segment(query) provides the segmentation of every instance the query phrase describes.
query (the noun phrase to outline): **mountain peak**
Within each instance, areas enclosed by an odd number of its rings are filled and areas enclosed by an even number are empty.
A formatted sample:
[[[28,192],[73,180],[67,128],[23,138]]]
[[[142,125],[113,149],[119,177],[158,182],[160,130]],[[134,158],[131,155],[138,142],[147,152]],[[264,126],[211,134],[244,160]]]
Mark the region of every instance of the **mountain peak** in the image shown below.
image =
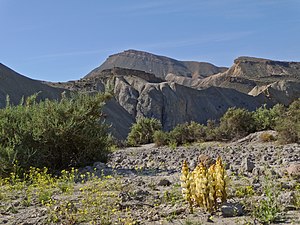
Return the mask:
[[[99,67],[94,70],[85,77],[88,77],[92,74],[99,73],[103,70],[107,69],[111,69],[115,67],[137,70],[140,70],[145,72],[154,74],[157,77],[163,79],[170,73],[180,76],[194,78],[203,78],[220,72],[224,72],[227,68],[222,67],[218,67],[212,64],[204,62],[186,61],[181,61],[164,56],[157,55],[150,53],[132,49],[131,49],[109,56],[107,60]]]

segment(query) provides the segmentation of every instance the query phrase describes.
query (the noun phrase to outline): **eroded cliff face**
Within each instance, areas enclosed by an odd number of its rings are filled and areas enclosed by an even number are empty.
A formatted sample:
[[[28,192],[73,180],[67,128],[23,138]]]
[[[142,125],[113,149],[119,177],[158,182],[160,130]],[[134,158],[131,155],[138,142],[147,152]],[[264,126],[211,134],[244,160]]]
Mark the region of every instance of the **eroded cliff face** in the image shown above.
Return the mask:
[[[173,74],[169,74],[165,77],[168,81],[172,81],[183,85],[197,89],[205,89],[209,87],[218,87],[234,89],[240,92],[254,96],[262,94],[269,98],[274,103],[281,103],[287,105],[296,99],[300,97],[299,88],[300,90],[300,63],[296,62],[289,62],[275,61],[250,57],[240,57],[235,60],[233,65],[225,72],[212,75],[202,79],[197,79],[182,77]]]
[[[271,105],[270,101],[262,95],[256,96],[250,96],[232,89],[228,89],[216,87],[212,87],[202,90],[198,90],[175,83],[161,80],[159,83],[155,76],[141,71],[138,73],[136,70],[132,72],[128,69],[115,68],[110,70],[106,70],[91,77],[74,82],[61,84],[70,90],[76,90],[93,92],[96,91],[111,91],[115,95],[110,104],[114,105],[114,110],[109,109],[113,106],[107,105],[105,109],[110,112],[107,118],[115,125],[116,136],[126,138],[132,122],[137,118],[142,116],[156,118],[160,120],[165,130],[169,130],[178,124],[190,121],[194,121],[205,124],[208,119],[218,119],[224,114],[229,107],[243,107],[250,110],[254,110],[263,104]],[[123,117],[124,122],[119,118]]]
[[[292,79],[299,80],[300,72],[300,62],[290,62],[278,61],[249,57],[240,57],[234,60],[234,64],[226,73],[232,76],[239,77],[244,77],[250,79],[256,80],[260,80],[264,82],[274,81],[276,79]]]

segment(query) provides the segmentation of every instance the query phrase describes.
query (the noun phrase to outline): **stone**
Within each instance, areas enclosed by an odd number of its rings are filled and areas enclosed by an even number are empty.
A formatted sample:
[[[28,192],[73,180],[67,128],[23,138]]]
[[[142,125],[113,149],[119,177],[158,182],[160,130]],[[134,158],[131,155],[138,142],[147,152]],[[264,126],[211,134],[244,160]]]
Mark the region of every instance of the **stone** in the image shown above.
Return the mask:
[[[222,216],[224,217],[228,217],[241,216],[244,214],[243,208],[241,204],[237,203],[224,203],[221,207]]]
[[[171,182],[167,179],[162,179],[158,182],[158,186],[170,186],[171,184]]]
[[[288,174],[289,175],[293,177],[300,177],[300,163],[293,163],[295,164],[291,164],[288,168],[287,166],[286,170]]]
[[[148,191],[139,189],[139,190],[133,192],[133,197],[135,200],[142,201],[146,198],[146,196],[150,194]]]
[[[259,176],[263,174],[263,168],[261,167],[255,167],[254,169],[253,167],[252,174],[255,176]]]
[[[255,165],[253,161],[248,157],[245,157],[243,161],[242,162],[242,170],[248,172],[252,172],[255,167]]]

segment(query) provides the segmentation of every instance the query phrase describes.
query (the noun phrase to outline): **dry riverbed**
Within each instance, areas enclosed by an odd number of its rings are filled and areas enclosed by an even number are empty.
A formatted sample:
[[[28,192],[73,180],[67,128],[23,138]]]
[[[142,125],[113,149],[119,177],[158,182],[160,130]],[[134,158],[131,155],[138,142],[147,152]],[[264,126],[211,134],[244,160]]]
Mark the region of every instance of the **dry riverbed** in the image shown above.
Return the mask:
[[[0,187],[0,224],[116,224],[183,224],[187,225],[198,224],[259,224],[259,219],[266,217],[259,209],[270,210],[278,210],[277,224],[300,224],[300,144],[279,145],[275,142],[261,142],[259,132],[233,143],[199,143],[187,146],[173,148],[165,147],[156,147],[152,144],[134,148],[119,149],[113,152],[107,164],[99,163],[71,172],[65,172],[60,178],[51,179],[42,171],[32,172],[33,180],[30,184],[15,180],[15,186],[2,183]],[[181,195],[180,178],[182,163],[185,158],[192,170],[197,164],[200,153],[215,158],[221,156],[226,166],[227,173],[230,179],[228,186],[228,201],[218,211],[211,215],[197,207],[192,215]],[[269,190],[272,195],[267,195]]]

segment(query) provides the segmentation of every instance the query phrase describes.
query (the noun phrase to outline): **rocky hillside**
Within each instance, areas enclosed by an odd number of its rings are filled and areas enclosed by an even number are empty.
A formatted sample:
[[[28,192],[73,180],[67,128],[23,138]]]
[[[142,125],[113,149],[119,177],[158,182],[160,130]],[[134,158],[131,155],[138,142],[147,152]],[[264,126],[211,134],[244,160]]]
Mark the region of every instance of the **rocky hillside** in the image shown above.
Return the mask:
[[[54,88],[48,85],[47,85],[40,81],[34,80],[19,74],[4,65],[0,63],[0,108],[5,107],[6,103],[6,96],[9,95],[10,101],[14,104],[18,104],[23,96],[25,97],[40,92],[39,97],[41,99],[49,98],[51,99],[55,99],[59,98],[63,89]]]
[[[73,82],[54,84],[57,87],[63,87],[75,91],[87,91],[91,92],[108,90],[114,92],[114,98],[110,103],[122,110],[108,113],[108,118],[113,122],[117,136],[122,138],[126,137],[131,124],[127,123],[127,130],[124,121],[132,121],[141,116],[158,118],[161,121],[165,130],[169,130],[178,124],[188,121],[194,121],[204,123],[209,119],[218,119],[224,114],[229,107],[242,107],[250,110],[254,110],[263,104],[272,105],[267,98],[261,95],[255,97],[230,89],[216,87],[212,87],[202,90],[198,90],[178,84],[174,82],[168,82],[160,80],[152,74],[140,71],[118,68],[113,68],[96,73],[92,76]],[[115,115],[119,118],[116,122]],[[121,125],[125,129],[119,129]],[[108,105],[106,110],[110,110]]]
[[[204,89],[212,86],[235,89],[236,90],[248,94],[256,96],[256,95],[263,94],[275,103],[277,102],[285,104],[288,104],[292,101],[300,97],[300,62],[291,62],[275,61],[250,57],[240,57],[235,60],[233,65],[227,71],[201,79],[195,79],[180,77],[175,74],[168,74],[166,78],[168,81],[172,81],[197,89]]]
[[[218,73],[223,72],[228,69],[224,67],[217,67],[212,64],[204,62],[184,61],[180,61],[170,58],[164,56],[160,56],[145,52],[141,51],[132,50],[128,50],[123,52],[109,56],[109,58],[99,67],[95,69],[85,76],[86,78],[98,73],[106,69],[111,69],[115,67],[125,68],[130,69],[139,70],[154,74],[158,77],[164,79],[168,73],[173,73],[179,76],[189,77],[194,78],[202,78]]]

